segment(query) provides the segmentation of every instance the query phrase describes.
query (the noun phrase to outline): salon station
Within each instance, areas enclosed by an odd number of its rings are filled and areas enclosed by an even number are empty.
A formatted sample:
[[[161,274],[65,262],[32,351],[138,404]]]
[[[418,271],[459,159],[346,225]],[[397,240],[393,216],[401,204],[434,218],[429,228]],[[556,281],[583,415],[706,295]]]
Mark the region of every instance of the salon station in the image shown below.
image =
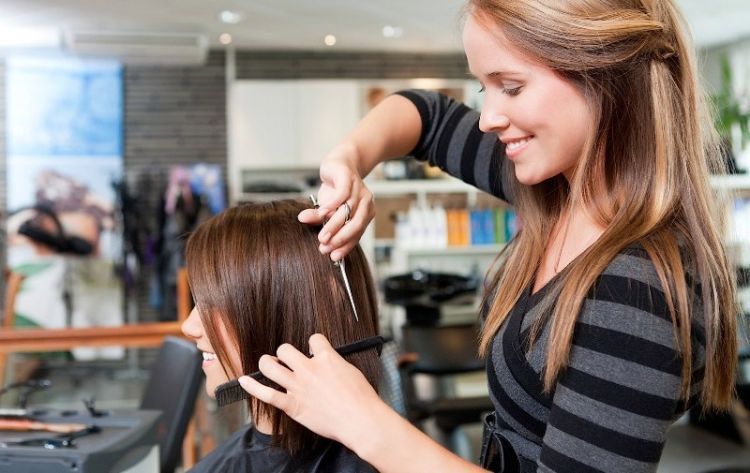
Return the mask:
[[[231,381],[224,363],[234,351],[216,346],[217,335],[194,306],[200,296],[221,308],[215,275],[230,269],[232,256],[209,250],[223,238],[234,208],[258,210],[245,216],[252,241],[270,239],[268,252],[250,245],[238,257],[247,258],[248,278],[265,278],[268,266],[299,265],[304,281],[276,289],[299,305],[319,297],[329,276],[337,284],[343,303],[330,303],[324,317],[354,326],[355,338],[340,351],[379,353],[358,367],[371,378],[382,401],[449,451],[478,466],[482,444],[482,415],[495,409],[488,390],[486,360],[479,356],[480,309],[488,273],[523,223],[510,205],[409,155],[378,165],[364,181],[374,197],[375,217],[361,236],[358,249],[339,261],[303,257],[302,237],[262,218],[269,202],[296,199],[278,207],[280,213],[315,209],[322,196],[320,162],[366,113],[391,94],[408,89],[435,90],[475,109],[482,109],[482,85],[470,75],[462,44],[461,20],[463,0],[423,0],[367,2],[340,0],[95,0],[0,0],[0,263],[4,268],[0,291],[0,473],[185,473],[247,425],[250,406],[238,384],[213,397],[212,369]],[[711,176],[711,187],[728,194],[723,235],[737,285],[739,352],[735,400],[727,413],[704,415],[690,409],[669,429],[657,472],[664,473],[750,472],[750,126],[750,3],[746,0],[676,0],[693,32],[699,70],[709,94],[729,173]],[[240,358],[273,352],[276,328],[258,316],[249,330],[234,327],[242,341],[250,329],[266,348],[234,347]],[[353,210],[347,202],[325,219],[346,219]],[[238,307],[260,307],[245,296],[237,293]],[[203,224],[222,214],[222,228]],[[285,313],[283,324],[294,325],[294,317]],[[268,277],[268,285],[289,283]]]

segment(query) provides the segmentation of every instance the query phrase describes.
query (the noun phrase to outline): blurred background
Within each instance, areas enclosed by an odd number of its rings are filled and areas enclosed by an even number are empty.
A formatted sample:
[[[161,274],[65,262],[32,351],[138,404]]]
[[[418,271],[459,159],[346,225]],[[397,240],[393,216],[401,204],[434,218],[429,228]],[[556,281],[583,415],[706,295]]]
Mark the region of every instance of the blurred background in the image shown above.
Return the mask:
[[[322,157],[372,107],[390,92],[413,87],[439,90],[479,109],[479,84],[470,79],[460,40],[462,1],[226,0],[0,0],[0,263],[6,269],[0,287],[3,326],[0,330],[0,386],[16,385],[0,396],[0,407],[49,409],[93,416],[80,400],[94,398],[101,409],[138,412],[148,407],[148,393],[168,336],[176,336],[192,304],[184,272],[183,236],[204,219],[240,202],[309,195],[319,184],[317,166]],[[368,179],[379,214],[362,240],[379,285],[381,327],[388,340],[383,358],[386,375],[380,392],[394,408],[457,453],[477,461],[478,413],[488,408],[483,363],[472,353],[483,276],[516,228],[515,212],[489,196],[424,165],[403,158],[379,167]],[[750,310],[750,100],[750,3],[746,0],[677,0],[690,26],[730,174],[712,178],[715,188],[728,192],[726,241],[737,267],[742,322]],[[702,418],[689,414],[672,429],[659,472],[706,472],[731,467],[750,469],[746,382],[750,376],[742,367],[737,380],[739,399],[731,415]],[[158,440],[163,451],[175,452],[161,471],[186,469],[242,423],[242,412],[220,411],[196,388],[175,394],[186,408],[173,414],[174,429]],[[132,434],[132,442],[154,443]]]

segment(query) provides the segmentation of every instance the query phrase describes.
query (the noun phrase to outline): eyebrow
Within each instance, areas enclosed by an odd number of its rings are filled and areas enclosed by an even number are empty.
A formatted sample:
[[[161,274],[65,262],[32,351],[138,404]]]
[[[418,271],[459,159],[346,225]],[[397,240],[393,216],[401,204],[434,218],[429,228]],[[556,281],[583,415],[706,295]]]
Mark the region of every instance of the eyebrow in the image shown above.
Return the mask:
[[[523,73],[516,71],[494,71],[487,74],[487,77],[492,78],[513,77],[516,77],[523,76]]]
[[[487,74],[486,73],[486,77],[490,79],[500,78],[501,79],[505,77],[510,78],[517,78],[525,76],[522,72],[516,71],[494,71]],[[480,80],[475,74],[470,71],[469,70],[468,75],[477,80]]]

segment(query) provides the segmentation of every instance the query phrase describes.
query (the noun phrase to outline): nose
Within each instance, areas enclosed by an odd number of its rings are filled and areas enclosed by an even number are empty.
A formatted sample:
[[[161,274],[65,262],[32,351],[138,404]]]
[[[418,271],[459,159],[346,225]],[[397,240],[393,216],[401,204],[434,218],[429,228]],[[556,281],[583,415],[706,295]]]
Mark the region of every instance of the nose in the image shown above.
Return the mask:
[[[198,312],[197,307],[194,307],[190,313],[187,319],[182,323],[181,328],[182,333],[189,338],[198,339],[202,337],[203,333],[202,323]]]
[[[510,126],[510,120],[505,112],[494,104],[489,96],[487,96],[482,108],[480,116],[479,125],[480,130],[485,133],[500,132],[506,129]]]

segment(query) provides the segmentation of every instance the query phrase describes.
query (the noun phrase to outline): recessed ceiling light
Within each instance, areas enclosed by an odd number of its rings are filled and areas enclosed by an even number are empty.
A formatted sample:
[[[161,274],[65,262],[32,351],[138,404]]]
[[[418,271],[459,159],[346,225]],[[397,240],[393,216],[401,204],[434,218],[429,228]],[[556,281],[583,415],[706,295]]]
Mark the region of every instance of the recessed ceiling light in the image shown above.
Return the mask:
[[[382,32],[383,37],[388,38],[400,38],[403,34],[403,28],[396,26],[387,25],[383,27]]]
[[[230,24],[236,24],[240,22],[243,18],[242,14],[238,12],[228,10],[224,10],[219,13],[219,18],[223,23]]]
[[[223,45],[228,45],[232,43],[232,36],[228,33],[223,33],[219,36],[219,40]]]
[[[325,36],[324,41],[325,45],[330,46],[331,46],[335,45],[337,40],[335,36],[331,34]]]

